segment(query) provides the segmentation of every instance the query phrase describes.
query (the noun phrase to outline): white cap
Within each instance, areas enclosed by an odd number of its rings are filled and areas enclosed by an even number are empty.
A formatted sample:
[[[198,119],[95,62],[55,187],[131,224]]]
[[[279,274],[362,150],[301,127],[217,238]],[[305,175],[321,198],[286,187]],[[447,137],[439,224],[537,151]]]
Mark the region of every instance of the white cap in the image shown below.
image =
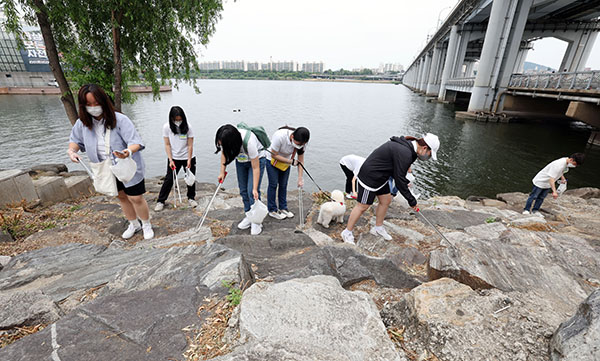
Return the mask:
[[[438,136],[431,133],[428,133],[423,136],[423,139],[431,150],[432,154],[432,158],[433,160],[437,160],[437,150],[438,152],[440,146],[440,142]]]

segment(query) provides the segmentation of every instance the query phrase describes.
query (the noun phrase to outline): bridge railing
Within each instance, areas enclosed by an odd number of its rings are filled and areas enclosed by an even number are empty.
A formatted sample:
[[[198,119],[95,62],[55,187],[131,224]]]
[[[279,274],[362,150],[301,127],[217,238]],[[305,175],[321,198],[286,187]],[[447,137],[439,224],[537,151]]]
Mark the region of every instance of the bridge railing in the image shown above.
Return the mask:
[[[447,86],[450,86],[464,88],[470,88],[474,87],[475,77],[467,77],[465,78],[452,78],[447,80]]]
[[[552,73],[534,74],[512,74],[508,87],[526,88],[531,89],[548,89],[591,90],[600,90],[600,70],[595,71],[575,72]]]

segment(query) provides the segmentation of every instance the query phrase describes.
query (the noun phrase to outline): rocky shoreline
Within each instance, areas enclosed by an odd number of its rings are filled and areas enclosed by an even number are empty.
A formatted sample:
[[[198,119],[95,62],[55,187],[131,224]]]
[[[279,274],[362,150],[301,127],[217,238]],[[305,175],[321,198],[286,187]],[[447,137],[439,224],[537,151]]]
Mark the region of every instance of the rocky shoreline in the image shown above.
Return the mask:
[[[341,243],[342,224],[333,224],[327,229],[316,223],[319,197],[304,195],[305,227],[299,227],[298,191],[289,191],[288,202],[295,217],[281,221],[265,218],[262,235],[254,236],[235,227],[244,215],[238,189],[221,190],[207,216],[207,225],[198,232],[193,231],[217,186],[197,182],[197,209],[170,206],[151,215],[156,237],[146,242],[139,233],[126,242],[119,237],[127,225],[116,199],[92,194],[53,201],[12,204],[1,210],[5,225],[21,230],[20,236],[0,239],[0,360],[109,360],[206,360],[575,360],[600,360],[600,189],[588,188],[570,190],[557,201],[547,200],[542,209],[544,217],[519,214],[527,196],[523,193],[498,194],[497,199],[436,197],[420,203],[424,215],[439,228],[451,244],[441,238],[420,216],[405,208],[400,197],[393,201],[384,224],[394,239],[388,242],[368,233],[374,218],[371,209],[355,228],[356,246]],[[162,180],[148,178],[146,199],[153,206]],[[69,177],[74,175],[37,171],[35,176]],[[355,203],[348,201],[345,220]],[[39,227],[40,222],[49,222],[53,227]]]

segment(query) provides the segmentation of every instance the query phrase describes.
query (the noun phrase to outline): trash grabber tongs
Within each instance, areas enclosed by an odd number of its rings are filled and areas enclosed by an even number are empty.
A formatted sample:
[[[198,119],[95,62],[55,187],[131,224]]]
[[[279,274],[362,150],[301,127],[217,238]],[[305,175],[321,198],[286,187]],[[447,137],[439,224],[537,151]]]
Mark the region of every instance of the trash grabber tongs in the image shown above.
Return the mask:
[[[179,197],[179,201],[180,205],[182,205],[182,201],[181,197],[180,188],[177,179],[176,167],[172,167],[173,178],[174,186],[174,206],[176,209],[177,198],[177,194]],[[176,193],[175,191],[176,189]]]
[[[227,175],[227,171],[226,173],[225,171],[223,179],[220,180],[216,190],[206,208],[203,214],[203,216],[201,220],[195,229],[197,231],[201,228],[204,222],[208,212],[217,194],[221,187],[223,182]]]
[[[446,241],[451,247],[452,249],[456,251],[458,250],[455,245],[446,238],[438,229],[433,223],[429,221],[427,217],[423,214],[419,208],[418,209],[417,207],[416,212],[421,215],[426,222]]]

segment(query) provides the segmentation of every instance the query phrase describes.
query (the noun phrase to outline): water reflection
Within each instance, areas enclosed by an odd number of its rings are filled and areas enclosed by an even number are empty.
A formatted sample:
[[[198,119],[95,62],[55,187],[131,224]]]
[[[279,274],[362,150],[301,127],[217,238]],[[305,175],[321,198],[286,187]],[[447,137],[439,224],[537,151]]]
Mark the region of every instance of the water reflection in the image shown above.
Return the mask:
[[[124,106],[124,112],[133,120],[147,147],[144,151],[148,176],[164,175],[165,157],[161,131],[171,105],[181,105],[195,131],[195,153],[198,158],[198,180],[214,182],[218,174],[219,156],[214,154],[214,133],[221,124],[244,122],[263,125],[271,135],[281,125],[307,126],[311,131],[311,139],[306,157],[307,168],[324,189],[343,188],[344,177],[337,162],[344,155],[353,153],[365,156],[393,135],[420,135],[426,132],[436,133],[441,139],[441,151],[438,162],[416,162],[414,168],[419,186],[425,195],[440,194],[494,196],[498,193],[512,191],[529,192],[533,175],[550,161],[585,149],[589,130],[572,128],[567,125],[474,123],[454,120],[454,106],[429,103],[403,86],[376,84],[275,81],[202,80],[198,83],[203,93],[197,95],[190,87],[184,86],[170,93],[163,93],[160,101],[154,102],[151,95],[140,95],[136,104]],[[27,167],[41,163],[68,163],[66,151],[70,127],[59,98],[52,96],[0,96],[0,138],[2,142],[1,168]],[[585,166],[571,171],[568,177],[570,188],[588,186],[600,187],[600,148],[586,149],[587,157]],[[235,177],[229,177],[224,186],[236,186]],[[307,178],[305,184],[309,191],[317,190]],[[69,164],[70,169],[79,169],[77,165]]]

